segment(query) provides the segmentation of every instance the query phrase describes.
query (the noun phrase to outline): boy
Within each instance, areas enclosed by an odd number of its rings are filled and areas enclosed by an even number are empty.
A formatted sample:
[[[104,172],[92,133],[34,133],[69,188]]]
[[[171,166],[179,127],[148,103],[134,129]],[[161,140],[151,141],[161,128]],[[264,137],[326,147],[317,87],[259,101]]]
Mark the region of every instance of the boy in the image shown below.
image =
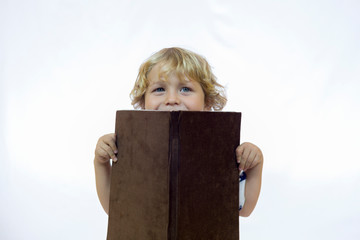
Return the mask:
[[[166,48],[154,54],[141,65],[138,76],[131,94],[132,101],[132,105],[137,109],[171,111],[175,110],[202,111],[221,110],[225,105],[227,100],[223,92],[223,87],[217,83],[216,78],[213,74],[210,66],[204,58],[190,51],[179,48]],[[241,179],[246,178],[246,187],[244,191],[244,197],[240,195],[240,205],[239,216],[248,217],[255,207],[260,193],[263,161],[263,156],[261,150],[253,144],[245,142],[238,146],[236,150],[236,157],[239,164],[239,168]],[[99,199],[107,215],[109,210],[111,164],[110,159],[115,162],[117,161],[117,147],[115,141],[115,134],[108,134],[101,137],[98,141],[95,151],[95,157],[94,162],[96,181],[96,186]]]

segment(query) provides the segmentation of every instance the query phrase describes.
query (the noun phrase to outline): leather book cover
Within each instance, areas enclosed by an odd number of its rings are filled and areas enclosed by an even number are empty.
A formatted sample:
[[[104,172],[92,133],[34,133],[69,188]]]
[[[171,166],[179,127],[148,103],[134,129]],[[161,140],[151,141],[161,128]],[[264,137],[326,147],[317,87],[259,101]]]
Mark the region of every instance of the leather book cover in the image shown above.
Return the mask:
[[[241,113],[230,112],[154,111],[135,111],[117,111],[115,132],[117,137],[118,153],[118,161],[112,165],[108,231],[107,239],[112,240],[221,240],[239,240],[239,218],[238,214],[239,194],[239,177],[235,154],[235,150],[240,141],[240,129]]]

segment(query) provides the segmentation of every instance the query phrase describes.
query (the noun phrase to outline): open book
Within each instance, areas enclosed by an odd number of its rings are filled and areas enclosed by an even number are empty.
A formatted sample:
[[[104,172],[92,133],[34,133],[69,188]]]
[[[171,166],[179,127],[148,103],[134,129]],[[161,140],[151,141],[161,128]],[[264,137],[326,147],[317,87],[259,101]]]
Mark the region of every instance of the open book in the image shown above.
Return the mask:
[[[231,112],[202,112],[180,111],[169,112],[155,111],[117,111],[116,118],[116,133],[118,149],[118,161],[112,165],[108,231],[108,240],[135,240],[202,240],[235,240],[239,240],[239,174],[236,161],[235,150],[240,141],[240,129],[241,113]]]

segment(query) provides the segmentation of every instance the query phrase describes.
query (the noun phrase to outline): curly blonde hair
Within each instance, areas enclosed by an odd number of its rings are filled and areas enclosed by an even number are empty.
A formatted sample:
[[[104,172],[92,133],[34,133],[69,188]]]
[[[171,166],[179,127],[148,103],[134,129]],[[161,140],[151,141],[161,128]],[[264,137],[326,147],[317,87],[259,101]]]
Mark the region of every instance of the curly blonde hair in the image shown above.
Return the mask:
[[[205,58],[195,53],[188,50],[176,47],[171,48],[165,48],[155,53],[146,60],[140,67],[138,75],[133,89],[130,94],[130,98],[135,109],[144,109],[145,105],[145,93],[149,85],[149,80],[147,76],[156,64],[161,64],[161,75],[170,76],[168,75],[174,72],[179,76],[183,78],[185,76],[195,81],[199,82],[204,92],[205,98],[205,107],[218,111],[223,109],[227,101],[225,94],[224,87],[217,82],[215,75],[211,72],[211,67],[208,63]]]

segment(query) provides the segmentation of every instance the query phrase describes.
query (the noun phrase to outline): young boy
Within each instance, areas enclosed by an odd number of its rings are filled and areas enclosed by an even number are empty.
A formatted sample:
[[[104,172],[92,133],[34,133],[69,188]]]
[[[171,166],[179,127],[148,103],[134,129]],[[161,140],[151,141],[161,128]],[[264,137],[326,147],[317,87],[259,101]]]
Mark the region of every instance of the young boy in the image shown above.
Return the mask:
[[[138,76],[131,94],[132,101],[132,105],[137,109],[171,111],[176,110],[201,111],[222,110],[226,103],[226,98],[223,92],[223,88],[216,80],[207,61],[201,56],[185,49],[177,48],[166,48],[154,54],[141,65]],[[236,150],[236,157],[239,164],[240,180],[246,177],[246,187],[240,187],[240,205],[239,216],[249,216],[255,207],[259,196],[261,185],[263,158],[261,150],[253,144],[246,142],[238,146]],[[117,147],[115,141],[115,134],[108,134],[101,137],[98,141],[95,151],[95,157],[94,162],[96,181],[96,186],[99,199],[106,213],[109,211],[111,160],[117,162]],[[240,181],[242,186],[245,181]]]

